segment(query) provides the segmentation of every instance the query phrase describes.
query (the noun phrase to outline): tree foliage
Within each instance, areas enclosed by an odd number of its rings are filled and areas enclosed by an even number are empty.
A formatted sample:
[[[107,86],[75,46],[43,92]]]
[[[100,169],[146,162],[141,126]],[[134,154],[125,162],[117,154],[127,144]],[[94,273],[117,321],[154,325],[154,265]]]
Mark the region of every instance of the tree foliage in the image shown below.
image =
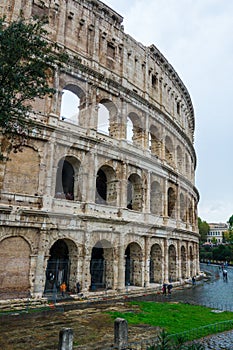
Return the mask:
[[[206,242],[207,238],[207,233],[208,233],[210,228],[207,222],[206,221],[202,221],[202,219],[198,217],[198,226],[200,235],[200,239],[201,243]]]
[[[217,246],[219,247],[213,248],[213,258],[214,260],[223,261],[229,261],[233,260],[233,252],[231,247],[229,246],[221,245]]]
[[[55,91],[49,83],[49,78],[57,67],[61,67],[66,58],[64,54],[60,52],[57,45],[49,42],[46,38],[48,33],[44,28],[45,20],[33,19],[27,22],[23,17],[9,24],[5,23],[5,18],[0,18],[0,127],[2,134],[7,135],[11,145],[16,138],[17,141],[13,147],[17,147],[16,144],[22,144],[27,137],[31,128],[28,117],[31,110],[31,102],[38,98],[42,98],[48,94],[52,95]]]
[[[233,229],[233,214],[229,219],[228,222],[230,231],[231,230]]]

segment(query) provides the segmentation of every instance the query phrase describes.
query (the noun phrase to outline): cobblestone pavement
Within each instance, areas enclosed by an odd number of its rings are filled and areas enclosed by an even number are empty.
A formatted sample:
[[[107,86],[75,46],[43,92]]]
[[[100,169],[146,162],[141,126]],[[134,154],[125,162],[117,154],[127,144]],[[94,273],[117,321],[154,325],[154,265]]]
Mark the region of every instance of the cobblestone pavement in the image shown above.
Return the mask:
[[[226,332],[222,333],[212,336],[207,337],[200,340],[198,341],[201,343],[205,346],[205,350],[232,350],[233,348],[233,331],[228,331],[230,332]]]

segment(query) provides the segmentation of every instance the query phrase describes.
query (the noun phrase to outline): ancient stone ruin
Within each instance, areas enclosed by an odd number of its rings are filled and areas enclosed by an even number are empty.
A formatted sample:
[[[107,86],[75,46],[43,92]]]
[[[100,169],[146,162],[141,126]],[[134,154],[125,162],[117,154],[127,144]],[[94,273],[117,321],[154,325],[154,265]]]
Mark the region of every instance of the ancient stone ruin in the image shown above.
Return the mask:
[[[57,90],[54,96],[35,101],[31,116],[37,126],[21,152],[9,154],[10,161],[0,162],[0,209],[1,213],[0,230],[0,292],[14,293],[28,291],[36,298],[58,289],[64,280],[70,293],[97,293],[104,290],[114,293],[121,291],[133,292],[157,287],[169,282],[180,283],[199,273],[197,210],[199,195],[195,185],[196,156],[193,144],[194,128],[194,112],[189,93],[173,67],[154,45],[146,47],[124,32],[122,16],[99,0],[7,0],[0,4],[0,15],[6,15],[6,23],[16,19],[23,9],[25,18],[47,15],[49,20],[47,27],[50,40],[56,41],[70,56],[64,69],[56,72],[50,84]]]

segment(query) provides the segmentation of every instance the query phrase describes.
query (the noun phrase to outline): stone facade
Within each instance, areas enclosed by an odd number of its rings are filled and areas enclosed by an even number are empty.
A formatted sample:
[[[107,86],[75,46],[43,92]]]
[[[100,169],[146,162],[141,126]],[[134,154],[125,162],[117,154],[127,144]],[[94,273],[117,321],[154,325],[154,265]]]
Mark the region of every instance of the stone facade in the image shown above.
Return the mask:
[[[155,46],[146,47],[124,32],[121,16],[100,1],[94,0],[16,0],[6,0],[0,6],[1,15],[5,14],[8,22],[17,18],[22,8],[26,17],[47,15],[49,19],[48,29],[51,40],[66,48],[70,58],[64,70],[56,72],[51,83],[57,93],[51,98],[35,101],[32,117],[36,124],[31,137],[22,152],[9,154],[10,161],[0,164],[1,215],[0,238],[0,291],[30,290],[32,295],[40,296],[57,288],[62,281],[66,282],[70,291],[75,290],[78,281],[83,292],[107,289],[124,291],[129,285],[136,288],[147,288],[169,281],[182,281],[199,273],[197,206],[199,196],[195,186],[196,154],[193,146],[194,122],[194,111],[188,91],[172,66]],[[72,117],[68,117],[71,102],[64,102],[68,95],[77,99],[76,112]]]

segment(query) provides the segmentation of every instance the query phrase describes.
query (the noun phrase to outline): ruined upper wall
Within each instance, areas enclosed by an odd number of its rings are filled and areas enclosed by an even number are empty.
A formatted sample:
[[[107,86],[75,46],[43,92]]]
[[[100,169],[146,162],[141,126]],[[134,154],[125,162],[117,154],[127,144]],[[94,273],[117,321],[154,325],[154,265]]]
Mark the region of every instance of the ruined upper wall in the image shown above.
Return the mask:
[[[120,15],[102,2],[97,0],[9,0],[0,5],[0,13],[6,15],[8,21],[16,19],[22,9],[26,18],[33,16],[47,16],[49,20],[48,28],[51,40],[55,41],[68,50],[71,55],[78,55],[82,63],[87,66],[120,84],[125,88],[132,92],[148,105],[162,112],[175,123],[185,132],[192,143],[195,125],[194,113],[190,95],[175,70],[158,49],[153,45],[146,47],[125,33],[122,25],[123,19]]]

